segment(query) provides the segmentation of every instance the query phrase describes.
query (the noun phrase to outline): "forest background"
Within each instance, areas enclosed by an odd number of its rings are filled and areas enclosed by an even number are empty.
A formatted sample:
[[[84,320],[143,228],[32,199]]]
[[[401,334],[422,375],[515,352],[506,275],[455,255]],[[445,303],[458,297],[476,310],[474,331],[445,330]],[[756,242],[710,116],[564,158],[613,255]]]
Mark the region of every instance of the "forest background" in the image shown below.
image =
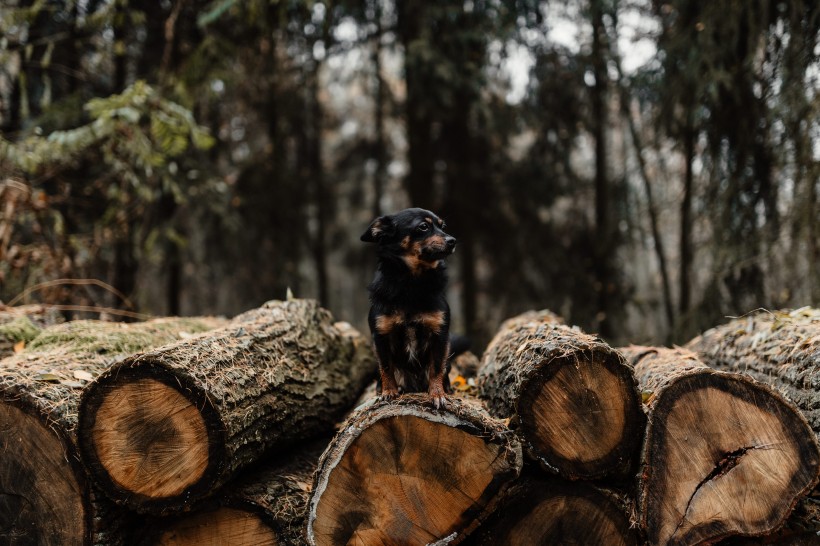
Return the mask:
[[[761,307],[769,309],[820,305],[820,4],[814,0],[563,0],[362,0],[3,0],[0,9],[0,303],[47,302],[74,316],[141,318],[148,315],[234,314],[292,291],[296,296],[317,298],[338,317],[366,330],[367,286],[375,265],[374,249],[358,239],[373,217],[409,206],[429,208],[444,218],[460,245],[450,261],[450,298],[456,330],[471,335],[479,351],[504,318],[528,308],[548,308],[615,343],[671,343],[685,341],[703,329]]]

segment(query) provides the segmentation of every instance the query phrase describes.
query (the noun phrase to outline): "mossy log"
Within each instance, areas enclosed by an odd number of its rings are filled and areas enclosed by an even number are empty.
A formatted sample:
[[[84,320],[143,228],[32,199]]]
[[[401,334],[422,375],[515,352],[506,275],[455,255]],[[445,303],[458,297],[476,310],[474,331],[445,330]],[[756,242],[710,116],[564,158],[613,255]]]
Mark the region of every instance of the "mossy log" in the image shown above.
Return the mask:
[[[508,486],[519,474],[522,463],[521,447],[514,435],[500,422],[489,417],[475,401],[453,398],[446,409],[435,409],[424,395],[406,395],[394,401],[372,403],[358,409],[346,421],[320,460],[313,485],[308,514],[307,543],[313,546],[346,544],[369,545],[396,545],[455,544],[461,541],[493,508]]]
[[[562,324],[556,316],[546,312],[531,312],[505,322],[486,350],[478,376],[479,391],[494,416],[511,419],[511,427],[519,433],[529,454],[547,470],[568,479],[587,479],[627,475],[635,462],[644,427],[644,419],[640,398],[632,368],[619,353],[597,338]]]
[[[707,331],[687,344],[687,348],[697,353],[706,365],[720,370],[744,373],[775,388],[800,408],[816,435],[820,438],[820,357],[820,309],[803,308],[791,311],[759,312],[735,320]]]
[[[141,323],[126,324],[95,321],[75,321],[46,328],[19,353],[0,361],[0,511],[0,539],[8,539],[14,544],[60,545],[95,544],[115,544],[125,536],[116,530],[126,520],[88,485],[80,462],[76,439],[77,411],[82,388],[125,354],[169,343],[183,336],[221,325],[224,321],[208,319],[162,319]]]
[[[699,361],[695,353],[679,348],[630,347],[622,350],[633,363],[643,392],[647,397],[648,421],[641,459],[642,466],[638,486],[638,515],[649,541],[656,545],[690,545],[710,543],[732,535],[759,536],[773,532],[786,520],[797,501],[817,483],[820,470],[820,448],[806,421],[797,408],[774,390],[745,376],[712,370]]]
[[[123,360],[85,389],[81,403],[78,430],[82,458],[93,479],[109,497],[137,511],[160,514],[184,510],[211,493],[240,470],[276,450],[303,439],[330,432],[374,374],[375,362],[370,345],[360,334],[344,323],[334,324],[330,313],[311,300],[295,300],[270,303],[235,318],[227,327]]]
[[[501,545],[532,546],[573,544],[582,545],[637,546],[642,543],[636,530],[631,524],[629,515],[633,505],[624,494],[602,489],[585,482],[569,482],[554,478],[550,479],[528,476],[521,479],[510,491],[505,502],[465,542],[465,546],[496,546]]]
[[[193,546],[227,544],[234,546],[303,546],[306,512],[313,476],[319,458],[329,440],[325,438],[297,448],[294,452],[246,471],[230,482],[211,500],[191,514],[178,518],[169,518],[154,525],[150,535],[142,544],[146,546]]]
[[[63,322],[63,316],[52,308],[40,305],[28,305],[13,307],[4,306],[0,305],[0,359],[14,354],[16,348],[20,349],[35,338],[43,328]]]

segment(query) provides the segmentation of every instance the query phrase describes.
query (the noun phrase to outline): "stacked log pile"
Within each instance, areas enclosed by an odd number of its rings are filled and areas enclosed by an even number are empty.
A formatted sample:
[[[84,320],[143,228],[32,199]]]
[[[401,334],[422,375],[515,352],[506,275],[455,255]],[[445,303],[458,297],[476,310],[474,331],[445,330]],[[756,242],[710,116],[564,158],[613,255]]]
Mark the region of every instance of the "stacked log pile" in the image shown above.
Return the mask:
[[[505,322],[480,360],[461,356],[451,377],[456,391],[445,408],[435,408],[425,395],[404,395],[387,403],[362,394],[376,371],[369,340],[307,299],[271,302],[233,319],[166,319],[126,325],[83,321],[40,327],[17,353],[0,361],[0,542],[41,544],[240,545],[491,545],[586,544],[625,545],[765,544],[810,544],[820,542],[817,505],[806,499],[820,477],[817,413],[820,313],[810,310],[750,317],[706,333],[684,348],[629,347],[617,350],[546,312],[530,312]]]
[[[224,321],[212,318],[195,319],[159,319],[139,324],[127,324],[92,321],[74,321],[46,328],[30,340],[25,349],[0,361],[0,526],[0,533],[26,544],[53,545],[68,545],[92,543],[115,544],[120,533],[114,531],[124,523],[120,514],[89,485],[80,463],[76,434],[78,405],[83,388],[119,358],[137,351],[166,344],[179,338],[219,326]]]

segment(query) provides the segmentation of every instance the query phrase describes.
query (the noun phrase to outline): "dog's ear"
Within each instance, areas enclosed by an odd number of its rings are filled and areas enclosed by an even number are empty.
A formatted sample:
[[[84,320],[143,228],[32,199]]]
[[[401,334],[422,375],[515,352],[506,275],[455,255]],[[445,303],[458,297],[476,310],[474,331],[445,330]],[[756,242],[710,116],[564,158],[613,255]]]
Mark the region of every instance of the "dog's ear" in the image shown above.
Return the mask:
[[[364,242],[377,242],[385,236],[393,232],[393,224],[391,216],[383,216],[375,219],[368,228],[362,235],[360,239]]]

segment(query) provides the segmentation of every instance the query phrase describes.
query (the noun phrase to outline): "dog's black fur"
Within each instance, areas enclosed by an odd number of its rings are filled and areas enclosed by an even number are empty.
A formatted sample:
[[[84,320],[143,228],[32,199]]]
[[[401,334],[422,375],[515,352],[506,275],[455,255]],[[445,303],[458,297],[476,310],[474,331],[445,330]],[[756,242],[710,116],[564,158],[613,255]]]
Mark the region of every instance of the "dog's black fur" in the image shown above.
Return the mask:
[[[379,383],[378,392],[381,399],[392,399],[402,392],[428,392],[436,408],[446,402],[445,395],[449,393],[448,360],[450,353],[450,339],[449,335],[450,311],[445,295],[447,280],[445,259],[454,251],[457,240],[444,232],[444,222],[432,212],[417,207],[375,219],[362,236],[361,241],[377,243],[378,266],[374,279],[369,286],[371,306],[368,320],[379,365]]]

